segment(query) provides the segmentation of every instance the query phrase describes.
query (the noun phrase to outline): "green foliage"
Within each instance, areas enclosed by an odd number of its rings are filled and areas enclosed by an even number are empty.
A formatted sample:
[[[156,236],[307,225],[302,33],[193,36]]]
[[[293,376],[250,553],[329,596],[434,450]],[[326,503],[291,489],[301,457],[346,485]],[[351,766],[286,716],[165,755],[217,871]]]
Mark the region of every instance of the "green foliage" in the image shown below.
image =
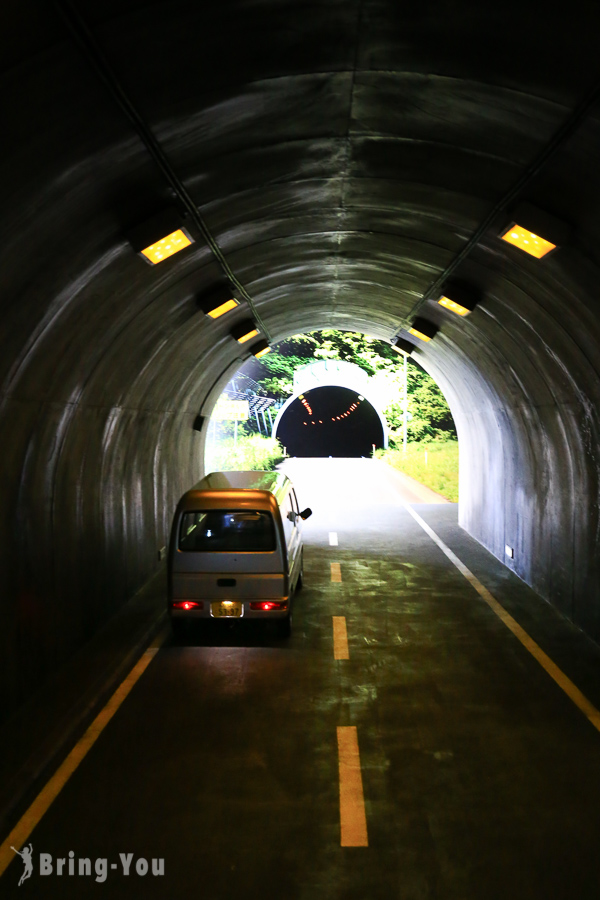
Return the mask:
[[[318,333],[320,339],[313,355],[315,359],[332,359],[343,360],[360,366],[371,376],[382,370],[390,370],[398,368],[398,356],[389,344],[360,333],[342,332],[331,330],[325,330]]]
[[[284,457],[283,447],[278,440],[264,437],[258,434],[238,436],[237,443],[233,437],[225,437],[216,442],[211,452],[207,454],[206,471],[245,470],[272,470]]]
[[[444,396],[432,378],[410,359],[408,363],[407,388],[409,417],[407,431],[407,441],[427,442],[451,437],[456,438],[454,423],[450,410]],[[403,442],[402,420],[403,416],[403,391],[399,388],[399,398],[384,410],[390,429],[390,443],[392,447]]]
[[[428,443],[418,442],[408,443],[406,452],[400,449],[377,450],[374,455],[385,462],[415,479],[453,502],[458,502],[458,442],[454,440],[436,440]]]
[[[284,357],[276,353],[271,353],[261,363],[268,374],[256,379],[270,396],[280,399],[286,398],[292,394],[294,371],[298,368],[306,364],[306,359],[298,356]]]
[[[301,366],[323,359],[345,360],[359,366],[370,375],[385,379],[393,400],[383,411],[390,429],[390,442],[393,447],[403,440],[403,360],[388,343],[363,334],[326,329],[320,332],[298,335],[281,342],[267,355],[259,360],[252,360],[245,369],[246,373],[259,382],[269,395],[279,399],[286,399],[292,394],[294,371]],[[413,359],[407,361],[407,387],[409,419],[407,429],[407,439],[412,442],[425,442],[449,437],[456,438],[454,423],[447,402],[434,380]]]

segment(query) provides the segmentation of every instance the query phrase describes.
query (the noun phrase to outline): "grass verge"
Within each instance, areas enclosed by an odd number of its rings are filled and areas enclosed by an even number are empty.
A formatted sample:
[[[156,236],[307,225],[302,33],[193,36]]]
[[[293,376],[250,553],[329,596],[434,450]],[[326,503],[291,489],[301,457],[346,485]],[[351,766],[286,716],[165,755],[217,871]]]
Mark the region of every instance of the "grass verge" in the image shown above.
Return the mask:
[[[206,463],[206,471],[247,470],[272,470],[284,457],[283,448],[278,440],[255,434],[239,436],[236,443],[233,438],[224,438],[218,441],[207,456]]]
[[[458,502],[458,441],[433,441],[429,442],[414,442],[408,443],[406,452],[402,449],[375,450],[375,457],[381,459],[393,467],[401,471],[440,494],[452,502]]]

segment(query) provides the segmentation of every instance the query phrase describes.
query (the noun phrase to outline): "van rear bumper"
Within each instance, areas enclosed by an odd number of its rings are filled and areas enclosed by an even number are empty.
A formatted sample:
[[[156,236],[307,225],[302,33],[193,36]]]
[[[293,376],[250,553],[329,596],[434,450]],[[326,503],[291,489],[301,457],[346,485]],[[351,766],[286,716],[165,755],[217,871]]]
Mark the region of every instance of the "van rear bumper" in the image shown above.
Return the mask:
[[[263,598],[270,601],[275,599],[279,603],[286,603],[285,609],[263,610],[250,608],[250,603],[260,602],[260,600],[246,601],[242,603],[242,616],[216,617],[212,615],[211,604],[219,601],[212,600],[194,601],[203,604],[202,609],[174,609],[169,603],[169,614],[173,619],[194,621],[218,618],[231,621],[242,619],[253,619],[267,621],[274,621],[280,619],[286,619],[290,614],[291,606],[290,597]]]
[[[173,599],[186,599],[192,601],[210,601],[227,600],[243,602],[267,600],[280,601],[285,599],[289,592],[288,581],[285,572],[239,572],[222,570],[213,572],[173,572],[169,596]]]

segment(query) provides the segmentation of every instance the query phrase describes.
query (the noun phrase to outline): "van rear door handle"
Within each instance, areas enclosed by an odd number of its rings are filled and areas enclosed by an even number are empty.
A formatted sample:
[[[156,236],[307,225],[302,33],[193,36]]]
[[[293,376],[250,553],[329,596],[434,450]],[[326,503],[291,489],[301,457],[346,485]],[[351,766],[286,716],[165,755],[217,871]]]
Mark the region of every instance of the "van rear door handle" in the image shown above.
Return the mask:
[[[226,578],[217,579],[217,586],[222,587],[232,587],[236,586],[236,579]]]

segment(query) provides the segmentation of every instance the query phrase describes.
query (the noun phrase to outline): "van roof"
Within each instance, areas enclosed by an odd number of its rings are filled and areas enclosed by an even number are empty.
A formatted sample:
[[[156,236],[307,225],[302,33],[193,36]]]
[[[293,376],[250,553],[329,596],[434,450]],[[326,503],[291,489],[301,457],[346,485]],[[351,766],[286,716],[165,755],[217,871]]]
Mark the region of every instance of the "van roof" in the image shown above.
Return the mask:
[[[290,485],[290,481],[284,473],[279,471],[226,471],[224,472],[213,472],[207,475],[191,488],[192,491],[210,491],[255,490],[269,491],[280,501]]]

